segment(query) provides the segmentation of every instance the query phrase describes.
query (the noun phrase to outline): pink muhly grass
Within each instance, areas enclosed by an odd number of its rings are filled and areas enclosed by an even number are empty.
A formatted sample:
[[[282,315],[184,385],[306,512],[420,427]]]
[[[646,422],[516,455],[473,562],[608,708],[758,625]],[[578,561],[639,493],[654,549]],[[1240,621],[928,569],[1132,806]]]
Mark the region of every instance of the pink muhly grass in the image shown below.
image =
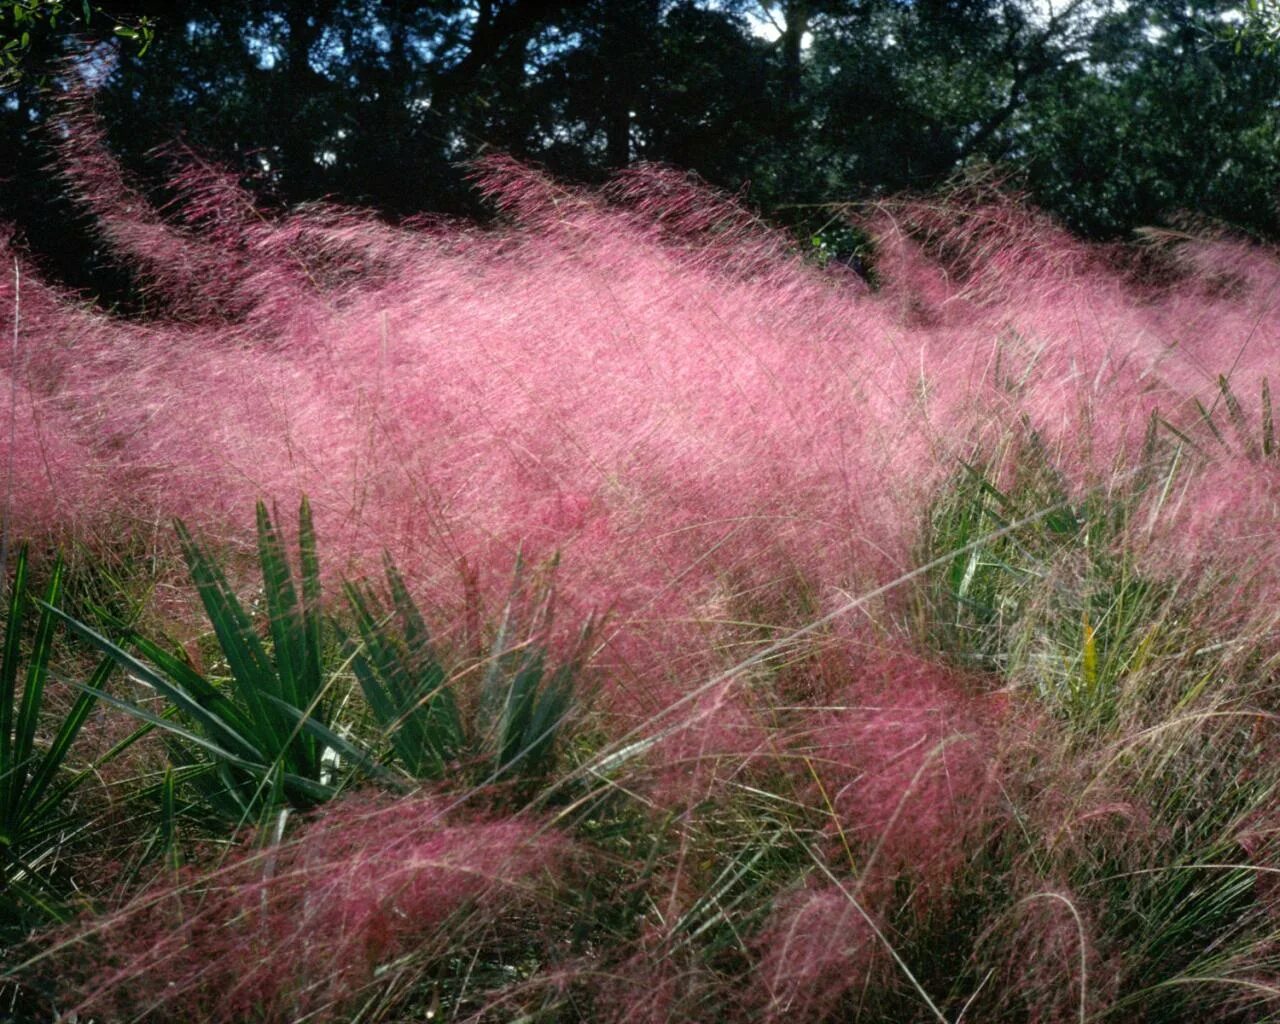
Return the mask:
[[[24,325],[18,379],[33,430],[57,443],[43,464],[23,449],[23,476],[38,485],[23,530],[68,531],[89,542],[180,516],[206,535],[242,536],[255,499],[311,500],[330,573],[368,569],[385,547],[444,623],[463,605],[457,565],[466,563],[487,607],[499,607],[517,551],[532,561],[561,553],[560,592],[580,610],[610,610],[612,626],[599,660],[612,680],[606,702],[641,722],[745,653],[747,630],[733,643],[709,614],[737,623],[748,606],[781,608],[800,579],[820,610],[909,570],[920,506],[957,463],[1028,416],[1078,484],[1091,486],[1139,450],[1153,409],[1183,409],[1229,366],[1231,331],[1183,339],[1157,314],[1171,300],[1138,292],[1100,259],[1012,201],[985,194],[928,211],[892,210],[901,252],[886,244],[884,293],[872,295],[800,262],[787,243],[729,201],[666,169],[634,169],[599,196],[564,188],[508,160],[477,167],[478,183],[510,219],[500,231],[388,226],[358,212],[316,207],[278,215],[255,210],[218,171],[188,160],[178,179],[176,207],[152,211],[111,160],[91,119],[73,110],[62,124],[65,173],[121,259],[143,272],[166,312],[144,324],[98,314],[52,291]],[[1254,367],[1276,352],[1276,314],[1260,303],[1247,354]],[[941,312],[925,319],[904,314],[904,293]],[[0,288],[0,322],[11,319],[13,294]],[[1203,295],[1206,318],[1228,300]]]
[[[1166,571],[1172,568],[1170,554],[1175,553],[1184,568],[1191,564],[1227,566],[1252,574],[1272,572],[1276,555],[1270,529],[1280,511],[1280,461],[1257,462],[1240,456],[1223,456],[1176,481],[1164,505],[1148,509],[1147,532],[1165,552]]]
[[[60,152],[59,171],[110,247],[127,256],[132,270],[177,317],[207,319],[231,315],[235,310],[234,291],[244,269],[234,255],[234,251],[184,232],[165,222],[144,196],[133,188],[107,147],[106,134],[85,97],[78,92],[63,99],[62,116],[49,127]]]
[[[644,746],[644,766],[636,772],[636,783],[644,779],[643,791],[647,799],[664,808],[689,808],[719,795],[728,787],[751,778],[754,767],[766,765],[775,745],[766,710],[753,706],[742,680],[733,675],[703,693],[676,714],[664,715],[634,741]]]
[[[1003,699],[974,692],[975,681],[907,654],[875,660],[854,670],[855,681],[834,702],[843,709],[827,714],[796,748],[813,774],[810,804],[827,811],[834,859],[857,877],[859,893],[876,893],[904,872],[928,889],[933,900],[944,900],[946,884],[998,817],[999,735],[1005,708]]]
[[[70,927],[58,947],[59,966],[80,980],[71,990],[82,1011],[121,1017],[137,1014],[182,1021],[339,1020],[380,966],[407,955],[437,956],[453,950],[480,920],[492,923],[533,904],[543,881],[561,871],[568,853],[566,843],[528,819],[445,821],[442,801],[431,795],[393,800],[351,797],[327,808],[282,845],[240,850],[212,874],[189,870],[181,877],[163,876],[112,915]]]
[[[1114,249],[1089,246],[1071,237],[1014,193],[981,181],[944,196],[884,203],[874,222],[889,259],[890,293],[897,301],[924,302],[935,330],[956,333],[985,329],[988,334],[955,339],[958,346],[988,350],[997,393],[1016,394],[1017,404],[1047,438],[1061,441],[1072,456],[1063,469],[1077,481],[1090,458],[1096,471],[1105,471],[1119,454],[1136,455],[1145,423],[1156,409],[1175,420],[1191,407],[1191,398],[1212,399],[1218,374],[1229,376],[1240,394],[1254,394],[1280,343],[1280,268],[1274,250],[1225,238],[1181,236],[1164,243],[1168,257],[1159,283],[1138,282],[1124,273]],[[1225,276],[1235,284],[1229,293],[1212,284]],[[905,286],[911,274],[926,275],[917,286]]]
[[[1044,1024],[1068,1024],[1089,1019],[1095,1011],[1112,1003],[1121,966],[1103,955],[1095,944],[1095,928],[1087,909],[1069,889],[1049,887],[1033,891],[1014,902],[975,943],[974,958],[992,965],[992,976],[984,990],[975,994],[972,1010],[974,1019],[983,1019],[983,1014],[1010,1014]]]
[[[761,1006],[760,1016],[767,1021],[828,1019],[844,997],[883,983],[893,967],[881,939],[850,893],[836,886],[807,888],[781,901],[755,942],[760,955],[750,999]]]
[[[730,1021],[740,1019],[739,1008],[743,998],[730,979],[719,975],[700,961],[694,950],[674,944],[665,929],[646,923],[634,943],[624,947],[630,954],[617,962],[598,967],[587,978],[593,1002],[589,1019],[612,1024],[691,1024],[710,1019]]]

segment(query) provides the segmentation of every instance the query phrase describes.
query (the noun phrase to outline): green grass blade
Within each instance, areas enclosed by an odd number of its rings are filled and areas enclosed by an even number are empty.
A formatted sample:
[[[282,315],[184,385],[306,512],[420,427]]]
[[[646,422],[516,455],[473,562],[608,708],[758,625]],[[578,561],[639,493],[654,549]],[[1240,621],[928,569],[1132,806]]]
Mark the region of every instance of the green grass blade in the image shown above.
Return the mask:
[[[257,746],[264,750],[280,744],[289,731],[288,727],[264,700],[265,693],[279,695],[279,681],[274,667],[242,606],[232,591],[222,571],[194,540],[181,522],[175,524],[185,558],[222,652],[228,663],[237,689],[249,712],[247,721],[252,725]]]
[[[152,725],[143,723],[139,728],[115,744],[110,749],[73,775],[47,790],[39,802],[32,801],[30,809],[24,812],[24,818],[27,822],[42,821],[54,814],[58,804],[86,779],[95,774],[100,766],[109,763],[138,741],[155,729]],[[97,704],[97,696],[82,694],[85,699]]]
[[[418,778],[439,778],[443,773],[444,764],[430,740],[422,719],[428,712],[426,708],[410,707],[407,711],[389,696],[385,682],[366,658],[358,654],[352,663],[367,701],[384,735],[390,743],[395,755],[410,774]]]
[[[124,671],[166,698],[191,720],[213,736],[222,737],[235,752],[234,756],[250,763],[261,758],[259,748],[248,738],[240,734],[231,723],[222,719],[215,708],[207,708],[197,699],[85,624],[56,609],[51,609],[71,630],[102,653],[115,661]],[[164,722],[160,727],[172,731],[172,723]]]
[[[175,791],[175,775],[171,766],[166,766],[161,786],[160,799],[161,810],[159,828],[160,850],[169,869],[174,870],[181,866],[182,859],[178,839],[176,800]]]
[[[29,659],[24,689],[14,729],[13,757],[16,763],[28,762],[33,754],[35,734],[51,657],[55,621],[49,609],[56,606],[61,596],[63,576],[63,564],[60,556],[55,561],[42,604],[42,609]],[[21,791],[11,791],[8,808],[11,813],[16,811]]]
[[[16,869],[26,875],[25,879],[16,878],[13,866],[5,871],[4,886],[15,899],[11,903],[19,914],[34,908],[46,922],[64,923],[70,919],[71,915],[48,890],[47,886],[41,883],[38,873],[28,867],[18,864]]]
[[[42,757],[23,794],[15,815],[20,819],[28,818],[37,807],[63,764],[68,751],[88,717],[97,699],[90,693],[82,692],[62,721],[49,747]],[[103,689],[116,665],[111,659],[104,657],[91,677],[90,685],[99,690]]]
[[[25,544],[18,550],[6,619],[6,631],[2,657],[0,661],[0,806],[8,808],[13,762],[13,727],[18,671],[21,654],[20,643],[27,602],[28,549]]]
[[[264,690],[295,706],[305,706],[299,687],[303,646],[298,600],[280,537],[270,518],[264,502],[257,503],[258,552],[263,581],[263,591],[268,613],[269,627],[274,649],[275,671],[279,686],[273,690]]]
[[[1005,514],[1012,514],[1016,509],[1013,499],[994,485],[980,466],[975,466],[963,460],[957,461],[980,491],[996,501]]]
[[[500,749],[500,734],[494,731],[499,730],[509,697],[509,687],[503,687],[503,677],[509,658],[507,639],[511,625],[513,604],[517,588],[520,565],[517,561],[517,580],[513,584],[512,593],[504,609],[502,619],[490,651],[489,657],[481,688],[474,733],[474,743],[488,742]]]
[[[313,653],[308,618],[300,604],[281,538],[264,504],[260,501],[257,506],[258,549],[275,664],[275,674],[270,685],[262,688],[263,695],[277,698],[287,706],[312,709],[323,688],[320,672],[318,622]],[[277,714],[271,714],[267,720],[275,727],[271,748],[282,756],[288,767],[309,777],[318,777],[320,750],[310,735],[300,733]],[[300,546],[307,547],[305,518],[300,532]],[[273,704],[268,703],[268,710],[277,710]],[[314,548],[314,536],[309,543]]]
[[[138,720],[186,741],[218,759],[252,772],[265,771],[265,766],[261,761],[241,756],[173,720],[164,717],[123,698],[118,698],[102,690],[95,689],[86,683],[76,683],[78,687],[105,703],[127,713]]]

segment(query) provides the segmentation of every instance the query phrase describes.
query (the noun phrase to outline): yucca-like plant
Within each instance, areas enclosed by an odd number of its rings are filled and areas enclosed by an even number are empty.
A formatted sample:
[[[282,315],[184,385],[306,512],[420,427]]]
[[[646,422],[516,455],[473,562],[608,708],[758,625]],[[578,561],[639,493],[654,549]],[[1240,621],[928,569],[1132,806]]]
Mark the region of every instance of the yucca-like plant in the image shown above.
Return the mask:
[[[587,619],[569,656],[552,669],[541,639],[550,626],[550,591],[533,614],[524,642],[512,642],[520,630],[514,609],[521,584],[522,567],[518,564],[513,589],[494,640],[478,690],[470,700],[460,700],[455,691],[457,685],[433,643],[423,616],[389,558],[385,565],[389,603],[384,603],[370,588],[349,582],[346,591],[357,631],[346,643],[353,667],[370,708],[389,745],[389,757],[416,779],[441,779],[455,761],[464,764],[483,781],[532,780],[546,773],[553,760],[555,747],[573,703],[576,683],[596,627],[593,616]]]
[[[372,713],[389,744],[389,757],[416,779],[442,778],[448,766],[461,752],[466,740],[463,721],[444,667],[434,647],[426,624],[394,564],[388,558],[385,565],[391,607],[387,609],[371,588],[349,581],[344,588],[354,617],[358,638],[348,637],[347,646],[355,672]]]
[[[229,687],[204,676],[183,659],[144,637],[131,633],[126,642],[135,654],[83,623],[62,615],[71,628],[170,704],[177,717],[158,714],[138,704],[86,689],[168,734],[183,779],[194,786],[210,808],[228,818],[252,821],[276,806],[310,807],[332,798],[341,786],[331,762],[335,756],[352,764],[372,765],[365,754],[331,728],[335,703],[329,691],[337,674],[324,660],[319,570],[311,512],[304,498],[299,514],[299,585],[295,583],[279,534],[262,502],[257,507],[258,552],[264,600],[269,617],[268,640],[261,637],[216,560],[179,521],[176,525],[183,553],[230,674]]]
[[[28,552],[25,546],[18,552],[5,621],[3,652],[0,662],[0,863],[3,867],[4,890],[0,894],[0,919],[8,924],[62,916],[57,890],[49,876],[49,867],[58,857],[60,835],[69,823],[64,808],[66,799],[85,777],[85,771],[68,776],[65,771],[67,756],[115,666],[108,658],[98,665],[87,687],[58,721],[51,740],[44,747],[37,743],[37,734],[45,708],[45,687],[50,675],[58,605],[63,589],[63,562],[56,559],[40,604],[40,611],[23,669],[24,633],[35,602],[30,591]]]

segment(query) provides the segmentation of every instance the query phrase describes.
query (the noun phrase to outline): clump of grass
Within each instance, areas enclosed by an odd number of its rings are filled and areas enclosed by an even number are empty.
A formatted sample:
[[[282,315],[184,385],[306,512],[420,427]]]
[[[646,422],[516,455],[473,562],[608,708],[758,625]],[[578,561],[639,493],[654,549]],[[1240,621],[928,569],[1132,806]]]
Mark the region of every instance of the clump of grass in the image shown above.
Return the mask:
[[[1027,686],[1047,705],[1079,721],[1103,725],[1114,719],[1122,681],[1139,673],[1163,640],[1162,631],[1171,617],[1176,586],[1143,573],[1128,548],[1130,521],[1144,499],[1150,472],[1135,473],[1116,487],[1092,489],[1078,498],[1054,466],[1038,434],[1026,425],[995,458],[962,462],[950,483],[929,507],[919,558],[924,563],[939,562],[917,588],[916,615],[926,641],[949,658],[1005,682]],[[1150,445],[1144,456],[1155,458]]]
[[[426,794],[396,800],[351,796],[331,803],[290,837],[268,837],[264,843],[235,851],[215,870],[200,868],[162,876],[124,905],[92,925],[61,932],[62,1005],[111,1019],[147,1018],[162,1021],[236,1022],[251,1019],[282,1021],[316,1016],[336,1019],[378,1002],[378,979],[389,967],[428,978],[468,945],[476,954],[493,939],[484,935],[546,897],[547,883],[567,868],[571,851],[563,840],[529,820],[487,821],[450,813],[446,799]]]

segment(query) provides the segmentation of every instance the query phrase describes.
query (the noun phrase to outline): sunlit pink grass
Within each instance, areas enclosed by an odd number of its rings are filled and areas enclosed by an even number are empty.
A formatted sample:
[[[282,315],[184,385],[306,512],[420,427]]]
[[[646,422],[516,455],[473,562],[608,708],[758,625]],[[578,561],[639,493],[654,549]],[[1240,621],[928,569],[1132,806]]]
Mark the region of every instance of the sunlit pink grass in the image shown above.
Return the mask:
[[[805,889],[781,901],[757,940],[761,958],[752,989],[752,1000],[761,1006],[760,1016],[767,1021],[828,1019],[844,995],[864,989],[885,977],[886,967],[892,970],[882,939],[876,937],[874,921],[858,901],[858,897],[833,884]]]
[[[986,193],[968,207],[899,204],[871,222],[881,239],[882,293],[808,265],[737,205],[666,169],[634,169],[601,196],[563,188],[508,160],[477,168],[479,185],[509,219],[499,230],[392,228],[363,213],[318,207],[278,216],[259,212],[221,173],[188,157],[177,173],[180,202],[164,216],[152,211],[111,160],[91,119],[74,113],[65,122],[64,172],[112,246],[151,283],[154,315],[146,324],[105,316],[47,289],[26,269],[17,366],[22,434],[13,516],[24,532],[70,530],[87,540],[182,517],[206,534],[241,539],[259,496],[289,508],[303,492],[313,501],[328,571],[367,569],[385,547],[445,620],[461,602],[458,566],[465,560],[493,605],[499,603],[514,561],[561,554],[561,593],[579,608],[613,612],[603,660],[612,667],[612,696],[642,716],[664,706],[700,675],[733,663],[705,610],[719,607],[728,621],[766,608],[785,618],[786,594],[800,579],[822,607],[909,569],[919,513],[931,489],[979,445],[993,445],[1024,416],[1042,433],[1077,486],[1093,486],[1139,450],[1152,410],[1180,411],[1234,367],[1248,395],[1279,347],[1270,253],[1225,242],[1187,261],[1185,288],[1156,293],[1128,283],[1107,261],[1015,202]],[[1228,299],[1210,289],[1197,262],[1231,266],[1235,289]],[[15,288],[9,274],[0,288],[0,322],[13,321]],[[31,454],[37,432],[47,456]]]

